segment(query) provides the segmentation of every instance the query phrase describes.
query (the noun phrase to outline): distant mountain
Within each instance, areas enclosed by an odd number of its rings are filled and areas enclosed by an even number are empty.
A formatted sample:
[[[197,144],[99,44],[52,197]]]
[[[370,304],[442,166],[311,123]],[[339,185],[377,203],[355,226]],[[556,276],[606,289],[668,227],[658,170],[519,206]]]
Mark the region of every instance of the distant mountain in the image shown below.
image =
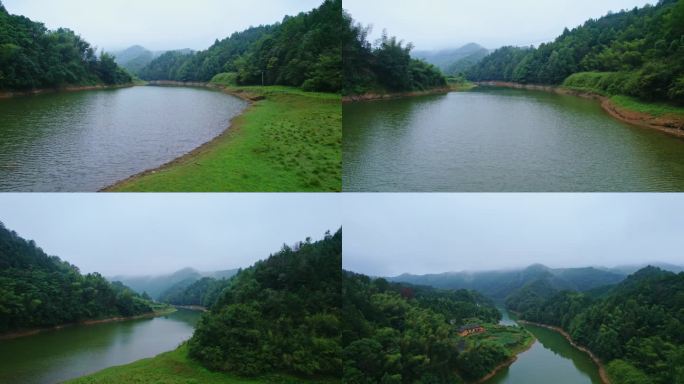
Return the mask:
[[[490,52],[490,51],[476,43],[469,43],[459,48],[427,51],[427,50],[412,52],[412,56],[416,58],[421,59],[438,67],[445,73],[450,74],[456,72],[449,72],[464,67],[468,67],[475,64]]]
[[[467,56],[452,63],[445,68],[443,72],[448,75],[455,75],[461,73],[465,73],[469,69],[477,64],[489,54],[489,50],[483,48]]]
[[[625,274],[626,275],[632,274],[648,266],[656,267],[666,271],[674,272],[675,273],[684,272],[684,266],[680,265],[676,265],[667,263],[646,263],[642,264],[628,265],[619,266],[612,268],[608,268],[596,267],[602,270]]]
[[[469,289],[476,290],[496,300],[502,300],[515,291],[523,287],[527,284],[539,280],[544,280],[546,284],[556,290],[571,290],[584,291],[593,289],[601,286],[615,284],[623,280],[626,274],[589,267],[585,268],[566,268],[552,269],[540,264],[536,264],[523,269],[476,272],[452,272],[439,274],[417,275],[405,274],[387,279],[391,281],[404,282],[419,285],[426,285],[446,289]]]
[[[138,75],[142,69],[155,59],[168,51],[151,51],[139,45],[135,45],[120,51],[114,52],[115,60],[118,64],[134,74]],[[194,52],[190,49],[182,49],[172,51],[184,54],[188,54]]]
[[[125,276],[121,275],[108,278],[111,281],[119,281],[123,283],[134,290],[139,293],[147,292],[149,296],[157,301],[164,293],[172,288],[176,290],[181,290],[189,286],[204,277],[210,277],[216,279],[226,278],[231,277],[237,273],[238,269],[208,272],[200,272],[192,268],[185,268],[171,274],[161,275],[139,276]]]

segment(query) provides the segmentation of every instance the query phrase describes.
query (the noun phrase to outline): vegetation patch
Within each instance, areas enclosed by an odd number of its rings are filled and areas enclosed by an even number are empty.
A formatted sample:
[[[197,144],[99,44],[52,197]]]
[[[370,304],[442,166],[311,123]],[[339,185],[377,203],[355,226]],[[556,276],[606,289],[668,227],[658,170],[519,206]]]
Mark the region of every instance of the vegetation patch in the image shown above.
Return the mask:
[[[242,115],[234,119],[227,132],[202,148],[153,172],[148,172],[113,186],[112,191],[186,191],[341,191],[341,172],[342,112],[340,96],[336,94],[307,92],[297,88],[278,86],[229,87],[230,92],[245,92],[261,96],[263,100],[257,101]],[[217,79],[222,82],[228,76]]]
[[[336,381],[328,380],[305,379],[284,375],[276,374],[252,378],[244,378],[221,372],[213,372],[205,368],[197,362],[189,358],[187,345],[183,344],[176,350],[164,353],[152,358],[144,359],[126,365],[111,367],[93,374],[67,381],[64,384],[103,384],[116,383],[155,384],[159,383],[172,384],[261,384],[332,383]]]

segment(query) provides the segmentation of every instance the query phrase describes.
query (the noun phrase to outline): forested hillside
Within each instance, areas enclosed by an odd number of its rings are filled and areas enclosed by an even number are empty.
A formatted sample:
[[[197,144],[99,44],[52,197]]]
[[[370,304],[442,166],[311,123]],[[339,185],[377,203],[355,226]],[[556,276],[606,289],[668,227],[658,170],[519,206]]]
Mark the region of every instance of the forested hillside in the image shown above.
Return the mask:
[[[128,83],[132,81],[130,75],[118,66],[111,55],[103,52],[98,56],[93,48],[76,33],[68,29],[60,28],[51,32],[41,23],[32,21],[24,16],[10,15],[0,1],[0,90],[25,90],[71,86],[108,84],[107,85]]]
[[[494,80],[538,84],[564,85],[607,93],[627,95],[649,101],[664,100],[684,104],[684,0],[660,0],[656,6],[647,5],[641,8],[609,14],[598,19],[592,19],[571,30],[566,29],[554,42],[542,44],[537,48],[504,47],[494,51],[466,73],[470,79],[478,81]]]
[[[189,284],[184,281],[176,284],[162,293],[158,299],[162,302],[174,305],[185,305],[211,307],[215,304],[221,293],[230,283],[230,278],[217,279],[210,277],[204,277]]]
[[[496,326],[502,316],[490,300],[475,292],[466,290],[442,291],[431,288],[388,282],[384,279],[372,279],[367,276],[346,272],[343,279],[343,331],[342,335],[344,368],[343,382],[352,384],[363,383],[459,383],[464,379],[476,381],[514,354],[514,350],[529,341],[529,336],[521,328]],[[468,323],[483,323],[487,329],[482,339],[477,336],[466,338],[458,336],[458,327]],[[505,334],[507,341],[503,343],[499,337]]]
[[[619,284],[611,288],[582,293],[578,292],[564,291],[549,295],[539,295],[538,291],[528,290],[517,295],[514,300],[506,303],[509,308],[518,311],[523,319],[562,327],[578,342],[590,349],[608,364],[607,368],[615,383],[639,384],[644,383],[655,384],[684,383],[684,273],[675,274],[653,267],[647,267],[630,276]]]
[[[406,44],[394,37],[390,37],[384,32],[378,44],[374,46],[368,40],[369,28],[355,22],[350,14],[344,12],[343,19],[344,30],[342,35],[344,79],[343,94],[360,94],[368,92],[398,92],[423,90],[446,86],[446,80],[438,68],[421,60],[412,58],[410,53],[413,48],[412,44]]]
[[[110,283],[97,273],[82,275],[77,268],[55,256],[49,256],[31,240],[26,240],[7,228],[0,221],[0,333],[16,330],[44,327],[87,320],[123,316],[128,316],[151,312],[151,303],[120,283]]]
[[[277,253],[247,269],[243,270],[231,280],[228,288],[224,289],[211,311],[203,315],[189,344],[190,355],[211,369],[226,371],[242,375],[261,375],[271,372],[287,373],[305,376],[313,375],[339,378],[341,374],[340,343],[340,329],[342,229],[333,234],[328,233],[323,240],[312,242],[308,240],[291,247],[285,246]]]
[[[432,286],[437,288],[450,289],[472,289],[496,300],[503,300],[512,293],[530,283],[542,280],[550,287],[557,290],[565,289],[583,291],[610,284],[614,284],[624,279],[625,275],[617,272],[600,270],[592,267],[584,268],[550,268],[537,264],[520,270],[510,270],[471,272],[457,272],[427,275],[413,275],[407,274],[390,278],[393,281]]]
[[[140,71],[140,76],[147,80],[208,81],[221,72],[235,73],[235,83],[242,85],[284,85],[301,87],[305,90],[336,92],[340,90],[342,81],[341,66],[342,61],[339,40],[342,30],[342,0],[325,0],[321,6],[309,12],[293,16],[286,16],[281,23],[265,26],[253,27],[241,32],[237,32],[223,40],[217,40],[209,49],[195,53],[176,52],[168,52],[153,61]]]

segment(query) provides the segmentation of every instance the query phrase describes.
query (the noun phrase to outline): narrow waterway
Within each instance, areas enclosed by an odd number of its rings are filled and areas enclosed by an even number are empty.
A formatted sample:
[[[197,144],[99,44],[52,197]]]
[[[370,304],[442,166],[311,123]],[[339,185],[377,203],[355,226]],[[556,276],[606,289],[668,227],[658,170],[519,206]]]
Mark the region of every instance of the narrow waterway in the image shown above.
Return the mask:
[[[45,332],[34,335],[10,340],[0,341],[0,383],[45,384],[52,384],[98,371],[111,366],[126,364],[140,359],[154,356],[160,353],[174,349],[182,342],[192,335],[195,324],[200,316],[200,312],[181,309],[169,315],[160,317],[93,325],[68,327],[61,330]]]

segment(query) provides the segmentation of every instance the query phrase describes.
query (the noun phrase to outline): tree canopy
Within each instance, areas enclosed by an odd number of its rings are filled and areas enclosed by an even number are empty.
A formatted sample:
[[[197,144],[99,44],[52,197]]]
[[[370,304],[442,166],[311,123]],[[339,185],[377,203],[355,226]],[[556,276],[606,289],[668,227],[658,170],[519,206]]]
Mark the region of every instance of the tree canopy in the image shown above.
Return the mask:
[[[0,222],[0,333],[17,330],[45,327],[88,320],[124,316],[129,316],[151,312],[150,302],[120,283],[110,283],[98,273],[82,275],[78,268],[54,256],[49,256],[31,240],[25,240],[14,232],[7,229]]]
[[[609,363],[608,370],[611,375],[633,384],[646,383],[660,384],[684,382],[684,273],[675,274],[652,267],[646,267],[631,275],[621,283],[611,287],[598,288],[584,293],[569,291],[549,291],[543,288],[521,290],[506,302],[510,309],[520,312],[522,319],[558,326],[568,331],[576,341],[592,350],[598,356]],[[547,294],[539,294],[546,290]]]
[[[314,242],[308,240],[291,247],[286,245],[278,252],[237,274],[222,291],[211,310],[203,315],[189,344],[190,355],[211,369],[228,371],[247,376],[273,372],[288,373],[304,376],[322,376],[339,378],[341,374],[341,363],[340,328],[342,229],[333,234],[327,233],[324,239]]]
[[[103,52],[98,56],[95,49],[70,29],[60,28],[54,31],[47,30],[42,23],[32,21],[24,16],[12,15],[0,4],[0,89],[9,90],[24,90],[61,87],[67,86],[129,83],[133,78],[116,64],[112,56]]]
[[[680,103],[684,101],[684,0],[661,0],[656,4],[610,14],[603,17],[586,21],[583,25],[571,30],[566,29],[555,41],[534,47],[503,47],[493,52],[467,71],[468,78],[477,81],[487,81],[491,80],[538,84],[559,84],[614,94],[622,94],[646,100],[662,100]]]
[[[253,27],[241,32],[236,32],[226,39],[218,40],[207,50],[193,53],[181,52],[167,52],[154,60],[139,72],[144,80],[208,81],[220,73],[235,73],[238,85],[284,85],[300,87],[305,90],[316,91],[338,92],[342,86],[342,61],[339,41],[342,30],[342,0],[325,0],[321,6],[309,12],[293,16],[286,16],[281,23],[264,26]]]
[[[372,91],[385,91],[396,92],[424,90],[446,86],[446,79],[438,68],[421,60],[412,58],[410,53],[413,48],[412,44],[406,44],[385,32],[375,45],[371,44],[368,40],[369,28],[355,22],[350,14],[344,12],[343,19],[342,48],[344,81],[343,94],[359,94]]]

